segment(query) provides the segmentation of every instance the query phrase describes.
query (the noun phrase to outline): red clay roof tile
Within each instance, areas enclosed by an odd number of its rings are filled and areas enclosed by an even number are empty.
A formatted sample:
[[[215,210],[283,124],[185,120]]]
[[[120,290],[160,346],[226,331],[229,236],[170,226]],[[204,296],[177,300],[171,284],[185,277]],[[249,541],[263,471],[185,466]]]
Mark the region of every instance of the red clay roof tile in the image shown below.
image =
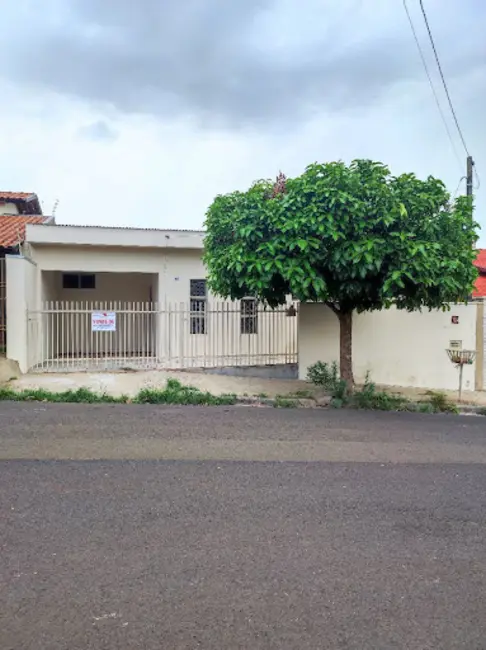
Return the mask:
[[[478,249],[477,253],[478,253],[474,264],[477,268],[480,274],[475,283],[475,288],[473,291],[473,297],[486,297],[486,249]]]
[[[30,198],[38,198],[34,192],[21,192],[1,191],[0,189],[0,200],[22,200],[26,201]]]
[[[38,215],[0,215],[0,247],[7,248],[14,246],[25,240],[26,224],[41,224],[46,222],[51,217]]]

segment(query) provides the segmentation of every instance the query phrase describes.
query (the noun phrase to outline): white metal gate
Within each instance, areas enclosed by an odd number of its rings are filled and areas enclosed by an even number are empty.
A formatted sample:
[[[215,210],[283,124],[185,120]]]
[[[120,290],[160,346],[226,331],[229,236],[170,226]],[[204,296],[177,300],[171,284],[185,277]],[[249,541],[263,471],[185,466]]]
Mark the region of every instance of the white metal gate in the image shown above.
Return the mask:
[[[158,368],[172,369],[297,363],[297,304],[289,304],[273,310],[253,300],[248,299],[237,302],[194,301],[190,303],[168,303],[162,306],[144,302],[88,302],[52,301],[44,303],[41,310],[28,312],[28,343],[29,366],[31,370],[63,372],[77,370],[153,369]]]

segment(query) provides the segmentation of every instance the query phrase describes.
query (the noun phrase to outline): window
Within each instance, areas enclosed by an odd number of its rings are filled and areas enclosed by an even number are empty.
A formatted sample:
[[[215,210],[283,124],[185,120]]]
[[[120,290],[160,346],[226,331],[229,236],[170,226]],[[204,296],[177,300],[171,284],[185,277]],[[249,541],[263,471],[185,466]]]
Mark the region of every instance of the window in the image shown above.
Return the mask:
[[[96,289],[95,274],[70,273],[65,273],[62,278],[63,282],[63,289]]]
[[[250,298],[246,298],[241,301],[240,314],[240,330],[241,334],[258,334],[258,304],[256,299]]]
[[[207,289],[206,280],[202,279],[190,280],[190,334],[206,334],[207,332],[206,314],[207,300]]]

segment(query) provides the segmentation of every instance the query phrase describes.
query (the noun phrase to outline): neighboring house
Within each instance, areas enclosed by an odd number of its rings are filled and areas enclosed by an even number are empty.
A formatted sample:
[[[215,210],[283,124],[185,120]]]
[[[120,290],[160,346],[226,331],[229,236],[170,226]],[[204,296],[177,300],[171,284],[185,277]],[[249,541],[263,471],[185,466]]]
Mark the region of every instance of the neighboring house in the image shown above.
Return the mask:
[[[37,224],[46,223],[52,221],[52,217],[43,216],[38,196],[34,193],[0,191],[0,353],[4,351],[6,344],[6,273],[5,254],[17,254],[25,238],[25,230],[28,223]]]
[[[486,249],[478,249],[478,254],[475,263],[474,263],[477,268],[479,275],[475,283],[475,288],[473,292],[473,298],[486,298]]]
[[[27,224],[23,257],[7,257],[8,356],[18,361],[23,371],[34,368],[50,370],[135,367],[140,368],[254,365],[296,362],[296,318],[288,318],[286,309],[268,310],[251,298],[239,302],[219,301],[210,294],[206,281],[206,270],[202,260],[204,232],[194,231]]]
[[[0,189],[0,215],[42,215],[42,211],[38,197],[35,193],[2,191]]]

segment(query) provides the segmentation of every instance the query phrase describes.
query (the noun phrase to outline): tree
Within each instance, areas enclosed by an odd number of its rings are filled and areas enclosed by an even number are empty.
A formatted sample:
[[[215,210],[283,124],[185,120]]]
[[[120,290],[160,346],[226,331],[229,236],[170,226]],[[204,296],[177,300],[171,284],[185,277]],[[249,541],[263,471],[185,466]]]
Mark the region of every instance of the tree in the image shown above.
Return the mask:
[[[466,196],[451,200],[444,184],[430,175],[425,182],[408,173],[394,178],[383,164],[367,160],[355,160],[348,166],[341,162],[309,165],[301,176],[287,180],[281,174],[274,185],[268,181],[258,181],[247,191],[217,196],[206,214],[205,258],[211,290],[224,298],[239,299],[250,296],[260,299],[272,307],[284,303],[289,293],[302,302],[325,302],[336,315],[340,324],[340,376],[352,386],[352,316],[354,311],[379,310],[393,306],[410,311],[424,308],[448,308],[448,302],[468,300],[476,276],[474,243],[477,237],[472,215],[472,200]]]

